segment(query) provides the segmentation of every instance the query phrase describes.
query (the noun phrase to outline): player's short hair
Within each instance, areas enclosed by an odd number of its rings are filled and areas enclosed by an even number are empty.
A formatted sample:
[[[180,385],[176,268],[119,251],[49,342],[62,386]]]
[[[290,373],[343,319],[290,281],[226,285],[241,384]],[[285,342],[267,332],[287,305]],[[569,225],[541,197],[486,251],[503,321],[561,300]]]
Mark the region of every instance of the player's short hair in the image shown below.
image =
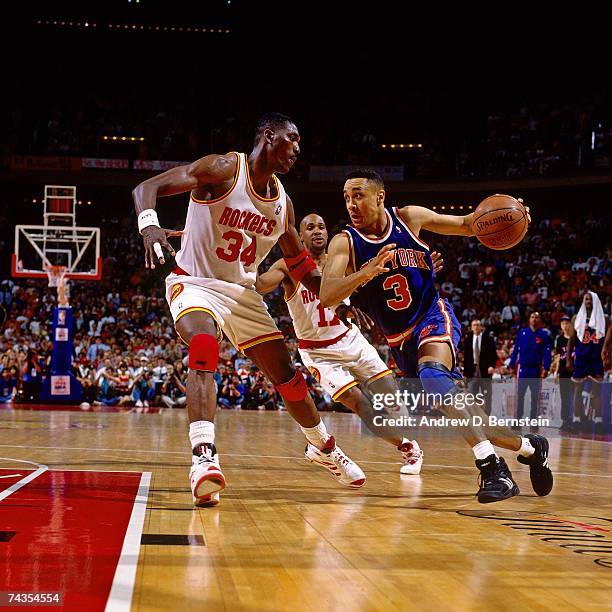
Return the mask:
[[[255,143],[257,141],[265,129],[276,129],[281,128],[290,123],[294,125],[294,121],[288,116],[284,114],[276,112],[272,112],[261,115],[256,122],[255,127]]]
[[[384,183],[383,179],[380,174],[375,171],[366,169],[360,169],[352,171],[345,176],[345,182],[350,179],[363,178],[374,184],[379,189],[385,189]]]

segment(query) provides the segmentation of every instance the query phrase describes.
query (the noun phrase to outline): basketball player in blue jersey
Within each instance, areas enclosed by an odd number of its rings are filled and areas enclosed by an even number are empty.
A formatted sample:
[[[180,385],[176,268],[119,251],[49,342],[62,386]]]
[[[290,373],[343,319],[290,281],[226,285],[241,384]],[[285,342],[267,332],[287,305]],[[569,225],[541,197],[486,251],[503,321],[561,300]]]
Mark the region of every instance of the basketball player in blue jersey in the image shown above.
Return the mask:
[[[351,224],[330,242],[328,261],[321,280],[320,300],[323,307],[332,307],[351,295],[351,302],[368,314],[386,336],[397,366],[410,376],[418,375],[426,393],[438,394],[452,399],[452,404],[439,407],[446,416],[457,418],[479,416],[487,423],[486,414],[477,406],[467,406],[460,396],[463,392],[456,383],[461,377],[456,365],[456,351],[460,335],[460,326],[449,303],[440,297],[434,285],[431,256],[428,245],[418,237],[422,229],[445,235],[473,236],[472,215],[461,216],[443,215],[422,207],[385,208],[385,192],[382,178],[375,172],[364,170],[349,174],[344,186],[344,196]],[[482,503],[496,502],[519,494],[519,490],[504,459],[496,455],[493,445],[519,452],[519,462],[529,465],[532,485],[537,495],[547,495],[553,487],[553,477],[547,461],[548,442],[543,436],[528,434],[523,438],[502,427],[489,428],[490,440],[486,436],[482,427],[463,428],[463,436],[472,448],[482,477],[477,499]]]
[[[582,394],[584,383],[588,378],[591,382],[591,390],[593,421],[596,433],[603,433],[603,427],[601,393],[604,372],[603,353],[602,348],[606,334],[606,323],[603,309],[598,296],[595,292],[588,291],[584,296],[582,305],[574,319],[575,334],[571,336],[568,342],[568,361],[572,374],[571,378],[574,385],[573,407],[573,425],[586,431],[591,430],[591,423],[585,418]]]

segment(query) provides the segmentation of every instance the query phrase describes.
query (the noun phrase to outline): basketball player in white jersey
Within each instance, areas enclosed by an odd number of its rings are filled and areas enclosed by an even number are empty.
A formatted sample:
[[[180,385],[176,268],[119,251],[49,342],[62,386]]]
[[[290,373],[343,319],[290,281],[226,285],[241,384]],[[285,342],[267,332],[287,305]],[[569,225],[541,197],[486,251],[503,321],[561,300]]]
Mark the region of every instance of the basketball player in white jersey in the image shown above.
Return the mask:
[[[303,246],[296,229],[293,205],[276,175],[288,173],[300,153],[298,129],[290,118],[274,113],[263,116],[257,123],[254,147],[250,155],[239,153],[206,156],[189,165],[177,167],[145,181],[134,189],[133,195],[140,233],[143,237],[146,267],[166,261],[162,249],[176,255],[166,238],[174,233],[161,228],[155,210],[157,197],[191,192],[187,216],[174,271],[166,278],[167,298],[178,335],[189,347],[189,372],[187,380],[187,410],[190,423],[189,436],[193,454],[190,478],[195,505],[215,505],[225,484],[215,444],[216,385],[213,376],[218,360],[218,340],[223,332],[237,349],[253,361],[276,386],[288,410],[306,436],[311,459],[331,472],[341,484],[357,489],[366,482],[361,468],[342,452],[326,429],[309,394],[303,375],[293,368],[286,345],[261,296],[254,288],[258,266],[277,242],[295,282],[310,288],[318,288],[321,274]]]
[[[348,327],[336,314],[336,308],[326,308],[321,305],[317,293],[310,291],[301,283],[294,282],[283,259],[274,263],[269,270],[258,277],[256,284],[257,291],[263,294],[271,292],[282,283],[287,306],[293,322],[300,355],[304,364],[332,398],[362,417],[368,426],[372,413],[370,399],[358,388],[360,384],[367,385],[369,394],[395,394],[399,389],[391,371],[355,325]],[[309,214],[300,222],[300,237],[319,270],[323,272],[327,258],[328,233],[324,219],[316,214]],[[416,441],[398,435],[382,436],[402,452],[403,463],[399,473],[415,475],[420,473],[424,455]],[[441,269],[442,261],[438,253],[431,253],[436,271]]]

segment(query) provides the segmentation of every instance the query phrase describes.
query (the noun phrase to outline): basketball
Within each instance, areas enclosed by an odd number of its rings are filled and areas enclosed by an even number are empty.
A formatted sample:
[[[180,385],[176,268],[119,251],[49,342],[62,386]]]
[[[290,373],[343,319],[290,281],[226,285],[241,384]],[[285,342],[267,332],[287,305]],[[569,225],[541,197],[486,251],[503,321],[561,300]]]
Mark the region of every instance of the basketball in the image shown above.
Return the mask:
[[[528,218],[526,209],[521,202],[510,195],[496,194],[486,198],[479,204],[474,213],[473,226],[475,235],[482,244],[493,250],[506,250],[520,243],[526,234],[528,227]]]

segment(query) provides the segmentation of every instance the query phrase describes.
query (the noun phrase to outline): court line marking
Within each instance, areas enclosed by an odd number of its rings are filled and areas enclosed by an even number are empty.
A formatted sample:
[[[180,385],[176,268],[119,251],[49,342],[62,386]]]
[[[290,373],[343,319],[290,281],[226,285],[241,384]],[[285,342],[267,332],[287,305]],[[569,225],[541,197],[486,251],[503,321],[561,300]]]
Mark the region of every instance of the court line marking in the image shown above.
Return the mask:
[[[140,481],[138,489],[133,505],[120,556],[117,565],[105,610],[109,612],[130,611],[134,588],[139,557],[145,516],[152,472],[143,472]]]
[[[49,469],[48,466],[25,460],[16,459],[14,458],[0,457],[0,461],[3,460],[25,463],[36,466],[37,469],[11,485],[0,493],[0,501],[4,500],[17,491],[40,476]]]
[[[137,449],[111,448],[79,447],[64,447],[42,446],[36,445],[36,449],[61,450],[105,451],[112,452],[143,453],[152,453],[178,455],[185,456],[188,451],[172,451]],[[293,460],[305,458],[302,456],[285,456],[221,453],[220,456],[235,457],[276,459],[288,459]],[[574,476],[583,476],[599,478],[612,479],[612,475],[585,473],[561,472],[555,470],[552,474]],[[469,470],[475,470],[470,466],[438,464],[425,463],[424,467],[430,467]],[[369,464],[392,465],[400,465],[399,461],[381,461],[363,460],[359,459],[358,463]],[[23,448],[31,450],[32,446],[18,445],[0,445],[0,448]],[[63,470],[60,468],[53,468],[59,471],[102,471],[100,470]],[[525,469],[519,468],[520,471],[528,471]],[[108,470],[118,472],[123,470]],[[125,470],[127,473],[131,470]]]

